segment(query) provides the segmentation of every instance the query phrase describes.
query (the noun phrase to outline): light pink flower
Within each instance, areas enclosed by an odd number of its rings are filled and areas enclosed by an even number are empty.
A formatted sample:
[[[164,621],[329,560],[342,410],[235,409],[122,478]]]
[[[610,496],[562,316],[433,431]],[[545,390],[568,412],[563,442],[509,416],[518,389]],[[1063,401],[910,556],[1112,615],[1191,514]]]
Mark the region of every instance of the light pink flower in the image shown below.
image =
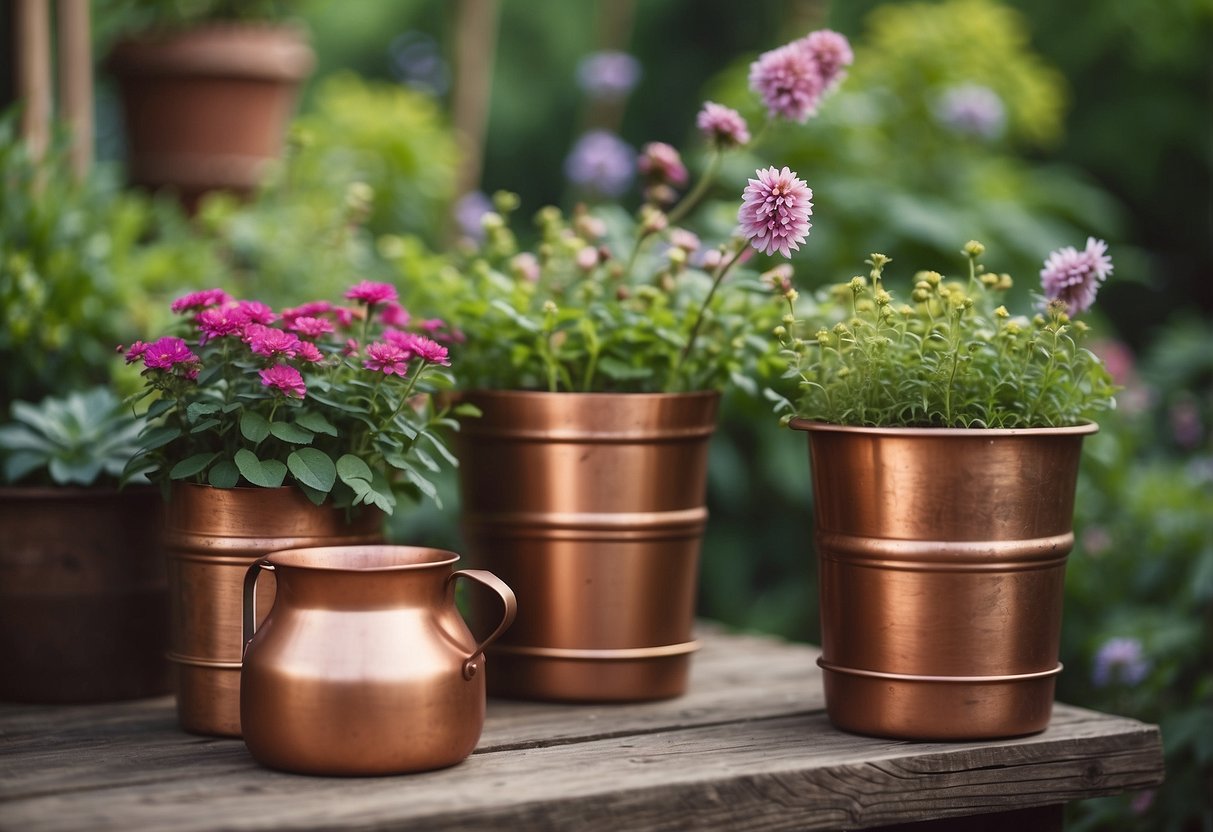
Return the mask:
[[[126,351],[124,357],[126,364],[130,364],[142,357],[150,346],[142,340],[136,340]],[[120,352],[123,347],[119,346]]]
[[[584,246],[579,250],[575,256],[575,263],[579,269],[587,272],[595,268],[598,264],[598,251],[596,247],[592,246]]]
[[[398,296],[396,288],[390,284],[373,282],[364,280],[349,289],[344,295],[346,299],[359,301],[371,305],[379,304],[397,300]]]
[[[334,326],[332,322],[326,319],[307,316],[299,316],[287,321],[288,328],[294,332],[306,337],[316,338],[334,332]]]
[[[295,334],[260,324],[252,323],[245,326],[243,339],[255,354],[270,357],[283,357],[292,358],[296,356],[299,348],[300,340]]]
[[[832,30],[822,29],[811,33],[798,42],[806,49],[816,62],[824,89],[829,90],[839,85],[845,76],[845,68],[853,63],[854,57],[850,44],[846,37]]]
[[[825,86],[817,60],[799,41],[762,54],[750,67],[749,82],[751,89],[761,97],[771,117],[778,117],[803,123],[814,113]]]
[[[311,342],[302,340],[298,342],[296,352],[298,358],[309,363],[318,363],[324,360],[324,356],[317,346]]]
[[[691,231],[681,228],[675,228],[670,231],[669,240],[671,245],[684,251],[688,254],[691,254],[698,250],[701,244],[699,237]]]
[[[537,282],[540,277],[540,266],[537,258],[530,252],[522,252],[514,256],[510,262],[510,269],[516,277],[531,283]]]
[[[390,342],[375,342],[368,345],[366,349],[366,358],[363,364],[365,369],[382,372],[387,375],[395,374],[402,377],[407,374],[407,362],[410,356],[401,346]]]
[[[1099,286],[1114,269],[1104,241],[1089,237],[1085,249],[1080,252],[1070,245],[1052,252],[1046,260],[1040,275],[1045,296],[1050,300],[1058,299],[1064,302],[1070,315],[1078,314],[1088,309],[1094,302]]]
[[[180,313],[196,309],[201,309],[212,306],[224,304],[231,302],[230,296],[222,290],[217,288],[190,293],[172,302],[171,311],[175,313]]]
[[[688,172],[677,149],[667,143],[659,142],[650,142],[644,146],[637,160],[637,169],[645,177],[654,181],[679,186],[685,185],[688,179]]]
[[[284,365],[274,365],[259,372],[262,384],[280,391],[285,396],[303,399],[306,394],[306,386],[300,372],[295,368]]]
[[[780,170],[773,167],[756,171],[757,179],[750,179],[743,193],[743,202],[737,215],[742,231],[756,250],[768,254],[779,253],[788,258],[807,238],[811,225],[809,218],[812,213],[812,190],[786,166]]]
[[[751,137],[744,119],[736,110],[714,102],[706,101],[696,119],[697,127],[708,141],[720,148],[729,148],[749,144]]]
[[[199,359],[189,348],[183,339],[171,336],[165,336],[143,349],[142,355],[145,367],[152,369],[170,370],[179,365],[196,365]],[[186,367],[184,370],[188,373],[190,368]]]

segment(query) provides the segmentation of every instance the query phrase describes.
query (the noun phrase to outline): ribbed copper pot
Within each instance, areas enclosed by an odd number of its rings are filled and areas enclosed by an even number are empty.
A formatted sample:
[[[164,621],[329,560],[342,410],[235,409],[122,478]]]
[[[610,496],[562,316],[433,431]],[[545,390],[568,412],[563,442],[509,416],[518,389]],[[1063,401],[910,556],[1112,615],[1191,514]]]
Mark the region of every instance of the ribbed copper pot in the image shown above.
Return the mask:
[[[797,420],[791,426],[808,432],[820,573],[823,677],[829,718],[840,728],[863,734],[906,739],[957,740],[1023,735],[1043,731],[1050,719],[1057,673],[1066,558],[1073,545],[1072,516],[1082,437],[1098,430],[1094,423],[1064,428],[982,430],[845,427]]]
[[[174,670],[178,716],[181,727],[193,733],[240,736],[239,687],[242,646],[242,596],[245,571],[254,561],[274,551],[309,546],[374,544],[382,542],[383,514],[363,506],[356,514],[327,505],[314,506],[299,489],[287,487],[272,489],[250,487],[226,489],[190,484],[176,485],[166,510],[165,539],[169,578],[171,619],[169,658]],[[267,611],[273,600],[274,582],[262,581],[260,604]]]
[[[707,517],[705,501],[708,444],[716,424],[718,393],[620,394],[477,391],[466,396],[484,415],[464,422],[459,437],[464,533],[473,561],[493,570],[517,592],[520,613],[512,629],[488,652],[493,662],[488,693],[499,696],[570,701],[638,701],[675,697],[686,691],[690,657],[697,646],[692,634],[701,541]]]
[[[167,593],[164,565],[159,546],[161,499],[153,489],[21,488],[0,488],[0,700],[49,703],[112,701],[158,695],[169,690],[168,667],[163,654],[167,643]]]
[[[459,555],[436,549],[391,546],[299,548],[275,553],[249,567],[244,590],[244,635],[247,645],[241,679],[241,717],[244,741],[255,760],[271,768],[316,775],[385,775],[440,768],[460,762],[474,750],[485,719],[485,648],[509,626],[517,610],[511,589],[488,571],[452,569]],[[484,586],[498,611],[491,632],[478,644],[455,607],[454,590],[459,578]],[[262,626],[255,626],[256,585],[262,570],[272,570],[278,595]]]

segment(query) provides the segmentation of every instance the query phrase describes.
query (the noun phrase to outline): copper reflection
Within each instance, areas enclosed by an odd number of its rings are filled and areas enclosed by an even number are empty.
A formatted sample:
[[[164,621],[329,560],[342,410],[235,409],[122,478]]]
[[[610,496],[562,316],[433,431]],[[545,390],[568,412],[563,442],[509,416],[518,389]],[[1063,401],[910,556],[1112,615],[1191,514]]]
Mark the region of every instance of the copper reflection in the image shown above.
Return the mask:
[[[492,569],[513,587],[519,598],[519,616],[513,627],[489,653],[494,662],[488,690],[493,695],[572,701],[646,700],[673,697],[685,693],[690,655],[697,648],[692,635],[700,547],[707,514],[705,499],[708,443],[715,427],[718,394],[584,394],[521,392],[476,392],[466,397],[483,411],[483,418],[466,420],[459,438],[465,534],[474,561]]]
[[[275,553],[249,567],[245,581],[244,632],[247,643],[240,692],[243,738],[252,756],[266,767],[318,775],[382,775],[451,766],[467,757],[476,746],[485,718],[485,648],[509,626],[516,612],[514,593],[493,574],[478,570],[453,571],[458,555],[441,550],[390,546],[305,548]],[[497,610],[492,630],[478,643],[455,608],[454,587],[460,578],[482,586],[475,594],[491,599]],[[255,626],[255,588],[262,570],[271,570],[278,585],[277,598],[262,626]]]
[[[1058,663],[1065,562],[1072,545],[1073,500],[1082,440],[1096,426],[1027,430],[884,429],[839,427],[797,420],[792,426],[809,432],[820,578],[824,678],[829,716],[841,728],[867,734],[914,739],[962,739],[1020,735],[1044,730],[1050,717]]]

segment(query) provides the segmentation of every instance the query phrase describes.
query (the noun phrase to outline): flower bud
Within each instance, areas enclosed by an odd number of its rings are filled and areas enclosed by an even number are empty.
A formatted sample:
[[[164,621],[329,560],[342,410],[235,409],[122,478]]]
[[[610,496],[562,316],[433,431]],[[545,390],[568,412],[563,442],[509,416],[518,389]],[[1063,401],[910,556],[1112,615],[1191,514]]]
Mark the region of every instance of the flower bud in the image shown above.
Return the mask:
[[[558,307],[556,303],[550,299],[545,301],[542,308],[544,313],[547,315],[555,315],[558,311]]]
[[[782,322],[788,326],[793,326],[795,323],[795,318],[791,313],[785,314],[782,318]]]
[[[971,258],[975,258],[980,256],[984,253],[985,249],[984,245],[977,241],[971,240],[966,243],[962,252]]]
[[[786,290],[783,296],[789,303],[795,303],[798,299],[799,295],[797,291],[793,287]]]
[[[781,340],[786,336],[788,331],[785,326],[781,325],[775,327],[773,331],[773,335],[777,338]]]
[[[497,212],[504,215],[508,214],[518,209],[521,203],[519,196],[515,193],[503,190],[499,190],[493,194],[492,201],[494,207]]]
[[[994,314],[1001,319],[1005,319],[1009,317],[1009,313],[1005,305],[1001,305],[994,310]]]
[[[480,219],[480,226],[487,232],[492,232],[503,228],[505,224],[502,216],[496,212],[488,211],[483,214]]]
[[[999,276],[999,280],[996,287],[1000,291],[1005,291],[1010,289],[1013,284],[1013,278],[1008,274],[1005,273]]]
[[[939,286],[942,280],[942,276],[936,271],[927,271],[923,278],[930,286],[935,287]]]
[[[861,276],[854,276],[849,283],[849,286],[853,294],[860,294],[866,286],[866,280]]]
[[[881,289],[876,292],[874,298],[877,305],[884,307],[888,305],[891,301],[891,295],[885,290]]]
[[[816,339],[819,344],[823,346],[828,346],[831,342],[831,334],[826,329],[820,329],[816,334]]]

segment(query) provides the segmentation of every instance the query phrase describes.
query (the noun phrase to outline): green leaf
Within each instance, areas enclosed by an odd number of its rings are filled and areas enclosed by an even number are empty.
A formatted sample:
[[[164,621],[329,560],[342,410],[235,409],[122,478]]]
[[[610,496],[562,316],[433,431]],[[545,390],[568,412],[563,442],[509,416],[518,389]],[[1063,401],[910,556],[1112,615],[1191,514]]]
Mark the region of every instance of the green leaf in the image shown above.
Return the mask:
[[[404,471],[405,477],[421,491],[424,495],[428,497],[441,507],[441,502],[435,485],[412,469]]]
[[[473,418],[479,418],[483,416],[482,410],[470,403],[463,403],[458,405],[453,409],[453,413],[458,416]]]
[[[287,460],[287,467],[298,482],[325,494],[331,491],[336,480],[337,469],[330,457],[321,451],[314,448],[303,448],[291,453]]]
[[[193,426],[190,431],[191,434],[197,434],[211,429],[221,424],[220,420],[212,418],[211,419],[207,419]]]
[[[306,445],[311,443],[314,438],[314,433],[307,431],[293,423],[276,421],[270,424],[270,431],[278,439],[291,444]]]
[[[218,454],[213,452],[195,454],[176,463],[169,472],[170,479],[184,479],[195,475],[204,470]]]
[[[146,450],[151,450],[165,446],[180,436],[182,430],[175,426],[163,426],[149,428],[141,433],[139,441],[142,448]]]
[[[611,356],[605,356],[599,361],[598,370],[613,380],[619,381],[634,380],[648,378],[653,375],[653,370],[649,367],[633,367]]]
[[[171,409],[176,405],[176,401],[171,399],[161,399],[152,403],[148,408],[145,415],[149,419],[153,419],[165,413]]]
[[[220,410],[220,405],[212,403],[198,402],[194,402],[188,406],[186,412],[187,420],[191,422],[196,422],[200,417],[213,414]]]
[[[305,410],[296,417],[295,423],[306,429],[315,433],[320,433],[336,437],[338,434],[336,427],[326,418],[318,412]]]
[[[247,410],[240,415],[240,427],[242,435],[251,442],[258,444],[270,435],[270,423],[261,415],[255,411]]]
[[[361,482],[369,483],[374,480],[374,474],[368,465],[360,458],[351,454],[345,454],[337,460],[336,471],[339,478],[357,492],[358,488],[354,483]]]
[[[239,481],[240,473],[238,468],[231,460],[223,459],[213,465],[208,472],[208,483],[214,487],[227,489],[235,487]]]
[[[71,462],[58,458],[51,458],[48,465],[48,469],[54,482],[59,485],[76,484],[87,486],[92,484],[100,473],[102,466],[101,462],[93,460]]]
[[[4,467],[6,481],[11,483],[16,482],[32,471],[47,464],[48,458],[45,454],[28,451],[19,451],[9,455],[5,460]]]
[[[255,454],[247,449],[241,449],[235,453],[234,461],[241,475],[252,484],[263,487],[274,488],[281,486],[287,472],[287,466],[283,463],[276,460],[259,460]]]
[[[318,506],[324,503],[328,496],[327,492],[318,490],[310,487],[302,483],[298,483],[298,487],[313,504]]]

